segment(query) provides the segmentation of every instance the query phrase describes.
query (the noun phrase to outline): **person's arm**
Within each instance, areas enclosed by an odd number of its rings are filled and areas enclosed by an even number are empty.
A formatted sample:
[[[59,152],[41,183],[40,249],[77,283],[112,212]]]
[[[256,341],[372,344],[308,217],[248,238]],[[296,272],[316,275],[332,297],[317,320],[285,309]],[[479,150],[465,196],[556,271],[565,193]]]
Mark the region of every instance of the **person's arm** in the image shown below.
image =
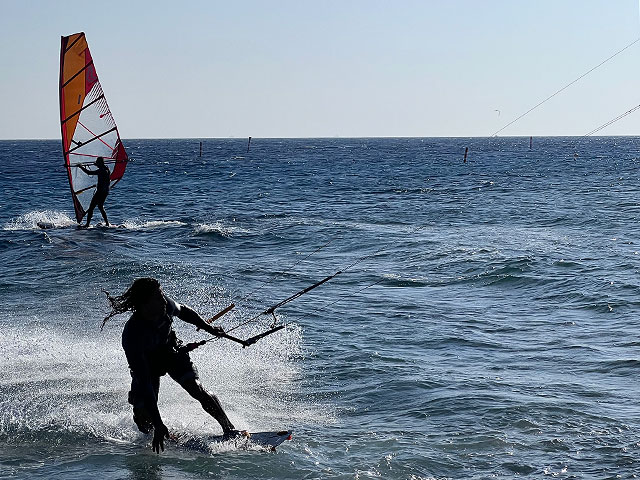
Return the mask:
[[[78,165],[80,169],[84,172],[89,175],[97,175],[98,173],[98,171],[89,170],[83,165]]]
[[[198,329],[201,329],[215,336],[219,336],[225,332],[222,328],[212,326],[205,321],[200,315],[188,306],[179,304],[171,299],[167,299],[168,305],[173,304],[173,314],[182,320],[193,325]],[[168,308],[172,308],[169,305]]]

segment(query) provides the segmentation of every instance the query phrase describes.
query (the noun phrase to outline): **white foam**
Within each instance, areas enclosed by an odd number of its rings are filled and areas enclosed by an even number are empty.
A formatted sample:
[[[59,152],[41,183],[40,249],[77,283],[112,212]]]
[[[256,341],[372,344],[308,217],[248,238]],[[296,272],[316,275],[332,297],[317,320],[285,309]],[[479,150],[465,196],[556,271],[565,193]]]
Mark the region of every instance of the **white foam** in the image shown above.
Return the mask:
[[[115,317],[101,333],[96,323],[89,325],[76,317],[68,318],[66,327],[54,329],[55,322],[29,324],[29,320],[15,318],[3,326],[3,334],[0,338],[0,370],[0,391],[6,393],[0,404],[0,433],[53,430],[93,436],[116,442],[144,443],[149,440],[138,432],[131,418],[131,407],[126,400],[131,380],[125,356],[120,344],[120,335],[127,316]],[[325,415],[321,407],[305,402],[299,394],[301,371],[297,362],[300,357],[301,329],[294,326],[263,339],[246,349],[225,340],[213,341],[191,353],[204,387],[216,394],[236,428],[254,431],[290,428],[300,422],[315,423]],[[221,429],[215,420],[203,411],[201,406],[167,375],[161,381],[159,408],[166,425],[172,430],[201,437],[221,434]],[[191,327],[177,320],[178,336],[190,341],[198,335]],[[237,334],[243,337],[253,335],[252,330]]]
[[[187,223],[181,221],[175,220],[154,220],[150,221],[130,220],[126,220],[122,225],[126,228],[132,230],[143,230],[175,226],[179,227],[187,225]]]
[[[76,226],[77,222],[64,212],[49,210],[42,211],[35,211],[29,212],[11,220],[3,226],[3,230],[33,230],[42,228],[37,224],[46,224],[50,228],[62,228]]]
[[[195,226],[194,230],[196,234],[204,234],[213,233],[218,234],[225,237],[230,237],[235,234],[242,233],[249,233],[249,230],[240,227],[224,225],[222,222],[219,221],[214,223],[205,223],[199,224]]]

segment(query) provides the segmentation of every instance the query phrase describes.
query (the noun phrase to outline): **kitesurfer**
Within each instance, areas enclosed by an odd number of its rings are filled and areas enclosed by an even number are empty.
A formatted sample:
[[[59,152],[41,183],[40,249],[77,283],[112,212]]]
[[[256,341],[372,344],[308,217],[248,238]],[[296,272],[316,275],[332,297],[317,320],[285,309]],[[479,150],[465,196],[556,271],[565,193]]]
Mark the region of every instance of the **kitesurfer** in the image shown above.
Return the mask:
[[[242,432],[237,431],[225,413],[217,397],[203,387],[199,380],[198,373],[181,341],[177,338],[171,324],[174,316],[215,336],[224,335],[224,329],[207,324],[200,315],[188,306],[177,303],[164,294],[158,281],[152,278],[139,278],[121,295],[114,298],[107,294],[113,311],[104,319],[103,324],[112,316],[129,311],[134,312],[125,325],[122,336],[122,343],[129,366],[132,379],[128,400],[133,406],[133,419],[140,431],[147,434],[153,430],[152,450],[156,452],[164,451],[164,439],[169,437],[168,430],[161,418],[157,405],[160,377],[168,373],[170,377],[178,383],[194,398],[200,402],[204,410],[209,414],[221,425],[225,439],[233,438]]]
[[[97,182],[96,191],[94,194],[87,212],[87,219],[84,228],[88,228],[93,214],[94,208],[98,206],[106,225],[109,226],[109,224],[106,213],[104,209],[104,203],[109,193],[110,175],[110,171],[105,165],[103,157],[98,157],[95,162],[95,165],[99,168],[96,170],[90,170],[82,165],[78,166],[88,175],[97,175]]]

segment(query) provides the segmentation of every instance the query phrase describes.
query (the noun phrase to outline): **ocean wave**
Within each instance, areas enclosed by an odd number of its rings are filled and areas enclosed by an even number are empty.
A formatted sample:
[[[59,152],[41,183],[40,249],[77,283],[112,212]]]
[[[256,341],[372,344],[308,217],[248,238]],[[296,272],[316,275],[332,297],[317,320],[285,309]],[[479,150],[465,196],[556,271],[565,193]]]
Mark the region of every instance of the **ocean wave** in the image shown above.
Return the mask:
[[[368,192],[362,192],[365,194],[376,195],[380,195],[413,194],[421,194],[430,193],[436,191],[436,188],[426,187],[394,187],[378,190],[372,190]]]
[[[607,314],[622,310],[627,310],[638,305],[638,302],[633,300],[627,300],[620,298],[616,298],[606,294],[592,293],[586,293],[570,289],[572,285],[565,282],[551,284],[553,289],[546,294],[536,296],[536,300],[543,300],[547,302],[555,302],[561,304],[566,308],[590,311],[603,314]]]
[[[166,227],[179,227],[188,225],[187,223],[182,221],[176,220],[154,220],[148,221],[132,220],[128,220],[123,222],[122,226],[127,229],[132,230],[144,230],[161,228]]]
[[[391,287],[425,287],[430,285],[430,283],[423,279],[415,277],[404,277],[400,275],[396,274],[383,274],[384,281],[383,285]]]
[[[20,216],[6,223],[2,228],[4,230],[43,230],[63,228],[77,227],[78,223],[66,213],[58,211],[48,210],[42,211],[33,211]],[[163,227],[182,226],[189,225],[185,222],[177,220],[154,220],[144,221],[136,219],[125,220],[122,224],[112,224],[111,228],[122,228],[135,231],[161,228]],[[104,227],[101,223],[96,223],[95,226]]]
[[[513,461],[515,462],[507,462],[502,464],[502,467],[511,472],[517,475],[529,475],[539,470],[537,468],[527,464],[521,463]]]
[[[617,359],[607,361],[599,362],[597,366],[591,371],[599,373],[635,376],[640,366],[640,359]]]
[[[479,276],[481,279],[485,280],[485,284],[495,286],[502,285],[510,287],[533,287],[547,284],[548,280],[546,279],[529,275],[516,275],[506,273],[508,274],[484,275]]]
[[[62,228],[75,227],[78,223],[64,212],[49,210],[43,211],[35,211],[29,212],[11,220],[2,227],[3,230],[11,231],[24,230],[41,230],[43,224],[47,228]]]
[[[239,233],[241,234],[250,233],[250,231],[241,227],[224,225],[222,222],[216,222],[214,223],[207,223],[199,224],[194,227],[194,233],[197,235],[210,235],[223,237],[228,238],[234,235]]]
[[[543,286],[549,283],[552,279],[534,273],[532,265],[533,260],[526,258],[517,258],[486,266],[486,262],[471,262],[467,261],[445,262],[438,269],[447,272],[458,270],[458,275],[445,275],[434,277],[434,285],[445,286],[472,284],[477,284],[485,286],[524,287],[530,287]]]
[[[498,342],[491,341],[478,338],[471,339],[467,338],[451,336],[446,336],[438,339],[438,346],[442,348],[460,348],[460,347],[472,349],[487,350],[505,350],[506,348],[504,345]]]

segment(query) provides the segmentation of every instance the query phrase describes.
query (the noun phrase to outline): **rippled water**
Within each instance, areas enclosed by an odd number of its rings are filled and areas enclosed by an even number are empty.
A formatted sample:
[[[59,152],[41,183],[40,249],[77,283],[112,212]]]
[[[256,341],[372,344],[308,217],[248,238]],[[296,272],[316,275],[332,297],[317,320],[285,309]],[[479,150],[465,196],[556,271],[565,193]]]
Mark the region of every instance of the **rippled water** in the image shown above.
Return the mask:
[[[248,153],[246,140],[203,140],[203,156],[199,157],[199,140],[132,140],[124,142],[134,160],[107,200],[107,212],[118,228],[76,229],[58,141],[0,141],[0,329],[0,478],[240,478],[400,478],[633,478],[640,473],[640,442],[638,306],[640,302],[639,138],[536,138],[498,139],[253,139]],[[135,430],[127,401],[129,375],[119,340],[126,316],[114,317],[101,333],[98,325],[109,309],[101,288],[120,294],[137,276],[156,276],[170,295],[209,316],[233,302],[239,306],[220,323],[229,330],[296,292],[340,271],[334,279],[276,310],[286,329],[246,349],[224,341],[213,342],[192,353],[206,387],[216,392],[237,427],[252,430],[291,428],[296,433],[275,453],[236,451],[231,446],[212,443],[203,451],[170,444],[161,456],[151,453],[150,440]],[[169,378],[161,384],[160,409],[168,427],[204,442],[220,428]],[[263,317],[233,331],[247,337],[268,327],[272,319]],[[204,337],[177,320],[178,335],[188,341]],[[40,230],[37,221],[51,221],[57,228]]]

